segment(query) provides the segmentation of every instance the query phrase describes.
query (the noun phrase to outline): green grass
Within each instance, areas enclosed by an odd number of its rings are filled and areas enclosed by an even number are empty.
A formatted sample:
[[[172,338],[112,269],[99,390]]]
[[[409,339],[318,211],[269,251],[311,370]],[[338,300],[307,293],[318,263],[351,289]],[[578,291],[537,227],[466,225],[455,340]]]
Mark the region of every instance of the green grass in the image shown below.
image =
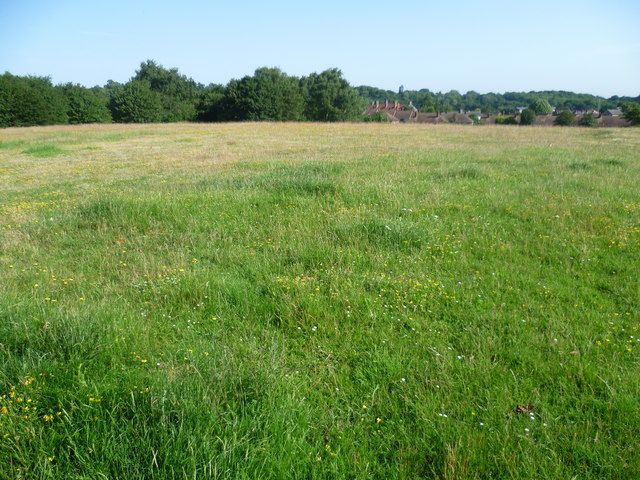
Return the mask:
[[[54,144],[37,144],[30,147],[22,153],[30,155],[34,157],[43,158],[56,156],[65,152],[58,146]]]
[[[639,161],[640,131],[498,127],[278,124],[49,127],[0,131],[0,141],[15,147],[0,150],[0,478],[92,478],[527,479],[626,479],[640,477],[639,279],[640,231]],[[51,161],[26,153],[44,138],[73,138],[76,148]]]

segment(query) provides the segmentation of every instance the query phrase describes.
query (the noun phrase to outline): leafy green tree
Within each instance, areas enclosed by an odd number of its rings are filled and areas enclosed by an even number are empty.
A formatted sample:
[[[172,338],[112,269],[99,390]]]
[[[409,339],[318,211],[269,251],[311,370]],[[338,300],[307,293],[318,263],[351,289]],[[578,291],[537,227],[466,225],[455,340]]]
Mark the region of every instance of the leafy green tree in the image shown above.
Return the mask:
[[[227,86],[224,97],[221,102],[221,116],[224,120],[241,121],[297,121],[303,118],[304,102],[298,78],[288,76],[277,68],[268,68],[264,67],[256,70],[253,76],[246,76],[239,80],[232,80]]]
[[[636,102],[627,102],[622,105],[622,109],[624,118],[633,125],[640,125],[640,103]]]
[[[196,119],[196,106],[200,98],[200,91],[195,81],[180,74],[176,68],[167,69],[151,60],[147,60],[141,64],[132,80],[147,81],[152,91],[157,93],[162,109],[161,120],[165,122],[189,121]]]
[[[556,117],[554,121],[554,125],[561,126],[572,126],[576,124],[576,117],[574,113],[566,110],[559,113]]]
[[[93,91],[80,85],[74,85],[69,83],[61,87],[64,94],[67,99],[67,114],[70,124],[99,123],[109,123],[112,121],[111,114],[104,99],[100,97]]]
[[[114,121],[122,123],[145,123],[160,122],[162,118],[162,108],[159,95],[151,89],[148,81],[131,80],[123,86],[115,89],[112,94],[111,101],[111,110]]]
[[[443,95],[443,103],[451,106],[446,111],[459,110],[464,108],[462,95],[456,90],[452,90]],[[446,110],[439,110],[444,111]]]
[[[551,115],[553,111],[551,106],[548,101],[544,99],[538,98],[531,104],[529,108],[537,115]]]
[[[340,69],[332,68],[319,73],[313,73],[301,81],[304,97],[304,111],[306,119],[313,121],[330,122],[355,120],[364,106],[358,97],[356,92],[342,76]]]
[[[536,115],[533,109],[528,108],[524,110],[523,110],[520,116],[520,125],[534,125],[536,122]]]

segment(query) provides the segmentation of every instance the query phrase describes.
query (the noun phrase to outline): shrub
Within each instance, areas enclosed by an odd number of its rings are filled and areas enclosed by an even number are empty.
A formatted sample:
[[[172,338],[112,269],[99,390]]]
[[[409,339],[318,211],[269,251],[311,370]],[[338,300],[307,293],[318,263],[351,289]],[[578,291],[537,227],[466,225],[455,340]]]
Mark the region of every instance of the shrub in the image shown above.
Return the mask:
[[[562,111],[557,116],[554,121],[554,125],[561,126],[572,126],[576,124],[576,117],[573,112],[567,111]]]
[[[579,121],[578,124],[583,127],[597,127],[598,124],[595,115],[592,113],[587,113],[589,114],[585,114]]]
[[[500,116],[496,117],[495,122],[496,124],[505,125],[517,125],[518,123],[515,117],[513,116],[503,117],[505,116]]]
[[[534,125],[536,122],[536,115],[535,113],[532,109],[528,108],[522,111],[520,118],[520,125]]]
[[[366,122],[374,122],[383,123],[390,122],[389,118],[385,113],[381,112],[374,112],[373,114],[369,115],[365,114],[363,117],[363,121]]]

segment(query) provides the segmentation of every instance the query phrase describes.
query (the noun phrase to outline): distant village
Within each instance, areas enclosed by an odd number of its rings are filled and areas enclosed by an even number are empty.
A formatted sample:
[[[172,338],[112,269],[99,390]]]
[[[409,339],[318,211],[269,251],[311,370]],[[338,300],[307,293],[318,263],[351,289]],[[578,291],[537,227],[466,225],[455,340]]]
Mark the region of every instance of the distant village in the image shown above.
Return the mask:
[[[487,114],[479,111],[439,112],[420,112],[411,102],[404,104],[385,100],[385,102],[374,101],[364,113],[368,115],[383,114],[392,122],[406,123],[474,125],[481,124],[499,124],[506,123],[500,119],[512,117],[517,121],[520,115],[527,107],[520,107],[513,111]],[[632,125],[623,117],[623,112],[619,109],[611,109],[600,112],[593,109],[584,111],[573,111],[576,118],[576,125],[580,125],[580,120],[586,115],[592,115],[596,120],[598,127],[612,128]],[[559,112],[554,109],[553,113],[549,115],[537,115],[535,125],[542,126],[556,126],[556,119]]]

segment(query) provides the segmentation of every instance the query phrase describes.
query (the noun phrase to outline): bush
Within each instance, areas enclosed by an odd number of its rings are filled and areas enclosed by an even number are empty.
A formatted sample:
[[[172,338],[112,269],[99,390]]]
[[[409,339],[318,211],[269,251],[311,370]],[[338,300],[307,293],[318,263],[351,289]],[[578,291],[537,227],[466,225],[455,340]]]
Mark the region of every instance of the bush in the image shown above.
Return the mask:
[[[536,115],[534,111],[529,108],[526,109],[522,111],[520,118],[520,125],[534,125],[536,122]]]
[[[587,113],[589,114],[585,114],[579,121],[578,124],[583,127],[597,127],[598,124],[595,115],[592,113]]]
[[[390,122],[389,118],[385,113],[381,112],[374,112],[374,113],[370,115],[364,114],[363,117],[363,121],[366,122],[374,122],[383,123]]]
[[[554,121],[554,125],[561,126],[572,126],[576,124],[576,117],[573,112],[567,111],[562,111],[557,116]]]
[[[518,123],[515,117],[513,116],[503,117],[505,116],[500,116],[496,117],[495,122],[496,124],[505,125],[517,125]]]
[[[470,115],[469,113],[469,118],[473,121],[474,125],[478,125],[483,124],[482,119],[480,115],[476,113],[471,113]]]

